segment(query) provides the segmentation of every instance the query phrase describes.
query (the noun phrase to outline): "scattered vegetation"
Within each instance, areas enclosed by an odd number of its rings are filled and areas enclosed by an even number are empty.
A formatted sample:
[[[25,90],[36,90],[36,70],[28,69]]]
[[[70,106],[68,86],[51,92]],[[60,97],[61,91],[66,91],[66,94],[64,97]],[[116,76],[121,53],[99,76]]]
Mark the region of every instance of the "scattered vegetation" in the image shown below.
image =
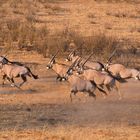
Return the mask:
[[[12,48],[16,46],[20,49],[25,49],[29,51],[34,50],[46,57],[50,55],[55,53],[59,48],[60,52],[59,54],[61,57],[68,54],[69,48],[69,43],[73,40],[77,47],[77,52],[81,55],[87,55],[93,51],[94,51],[94,58],[96,59],[100,58],[100,60],[105,61],[116,46],[120,46],[120,48],[123,46],[117,38],[117,36],[110,36],[105,32],[93,33],[93,35],[86,37],[81,34],[77,31],[73,29],[66,28],[63,30],[56,31],[54,35],[49,34],[49,29],[47,26],[49,22],[44,17],[50,14],[54,14],[63,13],[69,10],[57,4],[63,0],[60,0],[21,0],[5,0],[7,1],[1,0],[0,5],[7,3],[9,4],[9,9],[18,17],[14,18],[8,18],[4,20],[4,22],[0,19],[0,45],[5,45],[6,50]],[[119,10],[112,12],[107,10],[106,13],[107,16],[113,16],[118,17],[117,19],[126,17],[127,18],[139,18],[139,9],[131,13],[130,10],[126,11],[121,9],[117,9]],[[100,21],[95,20],[97,16],[95,10],[94,12],[90,12],[86,15],[89,20],[90,24],[100,26]],[[127,60],[131,57],[129,52],[128,56],[120,54],[116,55],[115,60],[120,55],[118,61],[125,63],[119,59]],[[104,29],[108,29],[105,31],[113,31],[114,24],[110,23],[104,23]],[[105,0],[108,2],[137,2],[137,0]],[[0,14],[2,18],[10,12],[4,9],[4,7],[0,7]],[[133,28],[129,28],[130,32],[140,33],[139,29],[137,26]],[[38,5],[47,11],[47,13],[39,11]],[[18,15],[22,16],[22,20],[17,16]],[[43,18],[38,15],[43,15]],[[129,49],[126,50],[129,51]],[[100,0],[95,0],[98,1]]]
[[[60,50],[59,56],[64,56],[69,50],[69,43],[73,40],[76,45],[77,52],[81,55],[87,55],[93,51],[94,53],[94,57],[95,59],[99,59],[103,61],[106,61],[109,56],[113,51],[116,47],[120,46],[120,43],[116,36],[108,36],[103,32],[101,32],[97,34],[93,33],[93,35],[89,37],[84,37],[80,34],[73,30],[66,28],[63,31],[59,32],[52,36],[49,35],[49,30],[48,30],[46,25],[38,28],[30,20],[23,23],[19,22],[19,20],[9,20],[3,25],[2,23],[0,30],[0,36],[1,44],[5,44],[7,49],[13,48],[13,44],[17,41],[17,47],[20,49],[25,49],[28,51],[34,50],[41,54],[45,57],[55,53],[58,50]],[[119,53],[119,55],[121,59],[117,59],[122,63],[126,63],[122,61],[122,59],[126,61],[130,58],[131,59],[130,54],[134,54],[135,55],[133,50],[128,49],[128,51],[130,51],[129,55],[125,55],[125,56]],[[128,64],[127,62],[126,65],[130,65],[130,60]],[[119,58],[117,54],[115,59]]]

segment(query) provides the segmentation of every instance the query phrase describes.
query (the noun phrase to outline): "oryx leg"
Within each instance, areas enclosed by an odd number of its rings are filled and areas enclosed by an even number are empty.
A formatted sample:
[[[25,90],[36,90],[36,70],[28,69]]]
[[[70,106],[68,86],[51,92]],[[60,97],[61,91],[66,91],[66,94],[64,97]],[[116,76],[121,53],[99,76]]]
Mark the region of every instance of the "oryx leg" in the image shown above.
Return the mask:
[[[62,81],[62,79],[60,75],[57,75],[56,80],[57,82],[57,80]]]
[[[15,83],[13,78],[11,78],[7,77],[8,81],[10,82],[12,87],[16,87],[19,88]]]
[[[70,97],[72,103],[73,100],[72,95],[76,95],[77,91],[71,90]]]
[[[2,85],[6,84],[5,83],[5,81],[7,77],[7,75],[3,75],[3,79],[2,77],[3,80]]]
[[[21,75],[21,77],[23,81],[23,82],[19,84],[19,88],[20,87],[27,81],[27,79],[25,75]]]
[[[123,99],[122,98],[122,95],[119,89],[120,89],[120,83],[116,81],[114,87],[116,89],[119,96],[119,100]]]
[[[108,85],[105,86],[108,92],[109,95],[111,91],[111,87]]]
[[[14,87],[15,87],[19,89],[20,89],[20,87],[16,85],[13,78],[9,78],[10,83],[11,81],[11,86]],[[8,79],[8,78],[7,77],[7,79]]]
[[[103,93],[101,95],[103,95],[104,100],[108,94],[106,93],[105,86],[102,85],[99,85],[99,87],[96,88],[100,91],[100,93]],[[102,91],[105,91],[105,92],[102,92]],[[103,90],[101,91],[101,90]],[[108,90],[107,91],[108,91]]]
[[[92,96],[96,101],[96,96],[93,91],[88,91],[89,95],[90,96]]]
[[[10,80],[14,78],[11,78],[7,77],[7,79],[11,84],[12,87],[14,84],[14,80]]]

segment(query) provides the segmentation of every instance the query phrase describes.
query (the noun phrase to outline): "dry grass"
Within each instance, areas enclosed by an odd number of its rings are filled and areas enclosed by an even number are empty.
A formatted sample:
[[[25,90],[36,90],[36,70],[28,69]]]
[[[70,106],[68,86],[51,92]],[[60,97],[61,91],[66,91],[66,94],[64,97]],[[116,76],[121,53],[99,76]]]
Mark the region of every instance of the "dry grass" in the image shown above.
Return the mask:
[[[96,129],[88,127],[83,127],[65,126],[67,127],[61,126],[49,129],[51,128],[44,126],[44,128],[40,130],[39,129],[35,130],[31,129],[33,130],[17,131],[16,129],[12,131],[6,131],[0,132],[0,136],[1,140],[8,139],[13,139],[15,140],[20,139],[25,140],[25,139],[44,140],[80,140],[103,140],[120,140],[124,139],[133,140],[139,140],[140,134],[139,135],[139,130],[140,128],[133,127],[127,128],[123,127],[117,128],[119,127],[108,127],[110,128],[102,127],[96,128]]]
[[[137,47],[139,46],[134,44],[139,42],[139,8],[137,0],[122,0],[118,1],[114,0],[102,0],[90,1],[86,2],[81,0],[81,6],[77,2],[66,0],[52,0],[54,1],[46,0],[9,0],[5,1],[1,1],[1,8],[0,8],[2,20],[0,22],[0,44],[2,45],[6,44],[9,49],[15,42],[20,49],[35,50],[40,53],[45,57],[55,53],[59,48],[60,52],[60,56],[64,56],[66,51],[68,50],[68,46],[71,40],[75,42],[80,55],[85,55],[89,53],[93,50],[95,53],[94,57],[101,58],[105,61],[116,45],[118,45],[122,48],[130,48],[131,44]],[[120,44],[119,40],[123,40],[124,44]],[[123,58],[130,58],[129,55]],[[77,11],[79,16],[77,18]],[[60,12],[63,15],[59,15]],[[90,8],[86,7],[90,6]]]

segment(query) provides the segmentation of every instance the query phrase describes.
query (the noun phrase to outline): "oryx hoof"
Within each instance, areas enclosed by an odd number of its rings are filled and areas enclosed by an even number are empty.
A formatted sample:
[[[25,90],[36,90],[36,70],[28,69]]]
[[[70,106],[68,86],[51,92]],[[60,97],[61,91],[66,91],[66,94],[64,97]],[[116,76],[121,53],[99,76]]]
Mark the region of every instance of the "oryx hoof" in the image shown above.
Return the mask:
[[[122,97],[119,97],[119,100],[122,100]]]
[[[106,97],[107,96],[103,95],[103,99],[106,99]]]
[[[15,84],[11,84],[11,87],[15,87]]]
[[[2,86],[5,86],[5,83],[2,83]]]
[[[62,78],[62,81],[66,81],[66,79],[64,78]]]

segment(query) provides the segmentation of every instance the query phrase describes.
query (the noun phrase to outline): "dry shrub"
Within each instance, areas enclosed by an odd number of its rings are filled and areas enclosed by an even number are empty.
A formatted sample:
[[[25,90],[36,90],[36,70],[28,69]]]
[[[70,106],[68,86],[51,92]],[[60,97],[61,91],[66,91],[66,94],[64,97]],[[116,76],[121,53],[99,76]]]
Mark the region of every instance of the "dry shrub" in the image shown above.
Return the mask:
[[[19,29],[20,34],[19,37],[18,42],[19,44],[17,45],[21,48],[25,48],[24,47],[28,46],[29,43],[32,42],[34,35],[35,29],[33,25],[28,23],[25,23],[21,24],[21,25]]]
[[[1,6],[7,2],[9,0],[0,0],[0,6]]]
[[[123,49],[119,49],[117,53],[115,58],[117,62],[123,64],[128,67],[133,68],[140,68],[139,59],[139,53],[138,46],[136,43],[135,46],[128,46],[127,48],[122,50]],[[122,44],[125,45],[126,47],[126,44]]]
[[[85,38],[83,38],[84,44],[82,46],[82,55],[89,55],[92,51],[94,54],[93,53],[94,59],[103,60],[103,61],[105,60],[106,61],[110,55],[119,44],[119,42],[117,38],[115,37],[113,37],[105,35],[105,33],[100,33],[96,34],[94,33],[93,35]]]
[[[58,50],[60,50],[59,55],[59,56],[63,56],[62,57],[67,54],[67,51],[69,51],[69,43],[73,40],[75,43],[77,47],[76,49],[80,52],[81,50],[81,43],[83,43],[83,37],[75,31],[73,30],[71,30],[67,28],[66,27],[63,31],[57,32],[56,31],[55,36],[51,36],[48,40],[48,50],[49,54],[53,54]]]
[[[94,34],[93,36],[88,37],[84,37],[76,32],[72,30],[66,29],[61,32],[57,33],[56,36],[54,36],[49,39],[48,40],[48,50],[49,54],[54,54],[57,50],[61,50],[60,51],[59,55],[62,56],[66,55],[69,50],[69,43],[73,40],[77,47],[77,54],[82,56],[87,55],[89,55],[93,50],[94,54],[94,57],[99,58],[101,59],[99,60],[107,60],[110,55],[119,44],[118,38],[105,35],[105,33]]]
[[[101,33],[97,35],[93,38],[94,42],[94,45],[93,50],[98,56],[104,58],[102,59],[107,59],[108,57],[111,53],[117,46],[119,43],[116,37],[108,36],[103,33]]]
[[[35,14],[31,12],[29,12],[29,13],[25,15],[26,20],[31,23],[34,23],[38,21],[38,20]]]
[[[4,43],[6,36],[6,35],[8,31],[6,29],[6,27],[5,27],[3,22],[1,20],[0,25],[0,38],[2,45]]]
[[[23,3],[22,0],[10,0],[10,7],[15,8],[19,7],[18,6],[18,5]]]
[[[82,52],[83,48],[84,40],[82,35],[74,30],[67,28],[64,29],[66,30],[63,30],[61,37],[62,39],[62,35],[64,39],[65,37],[66,44],[65,42],[65,47],[66,49],[65,50],[69,49],[69,43],[73,41],[76,45],[76,49],[77,49],[80,55],[82,55],[83,50]]]
[[[35,24],[31,24],[28,23],[24,24],[23,24],[20,29],[20,34],[21,32],[19,39],[19,47],[22,48],[26,48],[28,50],[35,50],[40,53],[43,54],[44,57],[46,57],[47,43],[48,30],[46,26],[44,26],[40,28],[37,28],[33,25]]]
[[[9,20],[5,23],[1,22],[0,25],[0,44],[4,45],[5,43],[8,44],[12,44],[12,42],[17,42],[19,49],[23,49],[23,48],[30,51],[31,50],[35,50],[42,54],[43,54],[44,58],[46,55],[46,50],[47,46],[46,39],[48,35],[48,30],[46,26],[46,25],[41,27],[41,28],[35,26],[35,24],[29,21],[23,22],[22,23],[17,20],[16,20],[12,19],[14,20]],[[9,47],[10,49],[10,45],[8,45]],[[8,43],[9,42],[11,43]]]
[[[19,32],[20,23],[19,20],[11,20],[7,21],[6,25],[7,23],[7,28],[11,38],[13,41],[17,41],[18,40]]]
[[[41,40],[41,38],[38,38],[36,42],[34,43],[34,47],[31,49],[35,50],[39,53],[43,55],[43,57],[46,57],[47,56],[48,46],[48,41],[46,40]]]
[[[96,14],[92,13],[89,13],[88,16],[88,18],[96,18]]]
[[[87,55],[89,55],[93,50],[94,54],[94,57],[99,58],[101,58],[103,60],[107,60],[110,55],[117,46],[118,46],[119,42],[116,37],[106,36],[105,33],[94,34],[93,36],[88,37],[84,37],[76,32],[72,30],[66,29],[61,32],[57,33],[56,32],[56,36],[54,36],[49,39],[48,40],[48,50],[49,54],[54,54],[59,48],[60,52],[59,55],[62,56],[66,55],[69,50],[69,43],[73,40],[77,47],[77,54],[82,56]]]

